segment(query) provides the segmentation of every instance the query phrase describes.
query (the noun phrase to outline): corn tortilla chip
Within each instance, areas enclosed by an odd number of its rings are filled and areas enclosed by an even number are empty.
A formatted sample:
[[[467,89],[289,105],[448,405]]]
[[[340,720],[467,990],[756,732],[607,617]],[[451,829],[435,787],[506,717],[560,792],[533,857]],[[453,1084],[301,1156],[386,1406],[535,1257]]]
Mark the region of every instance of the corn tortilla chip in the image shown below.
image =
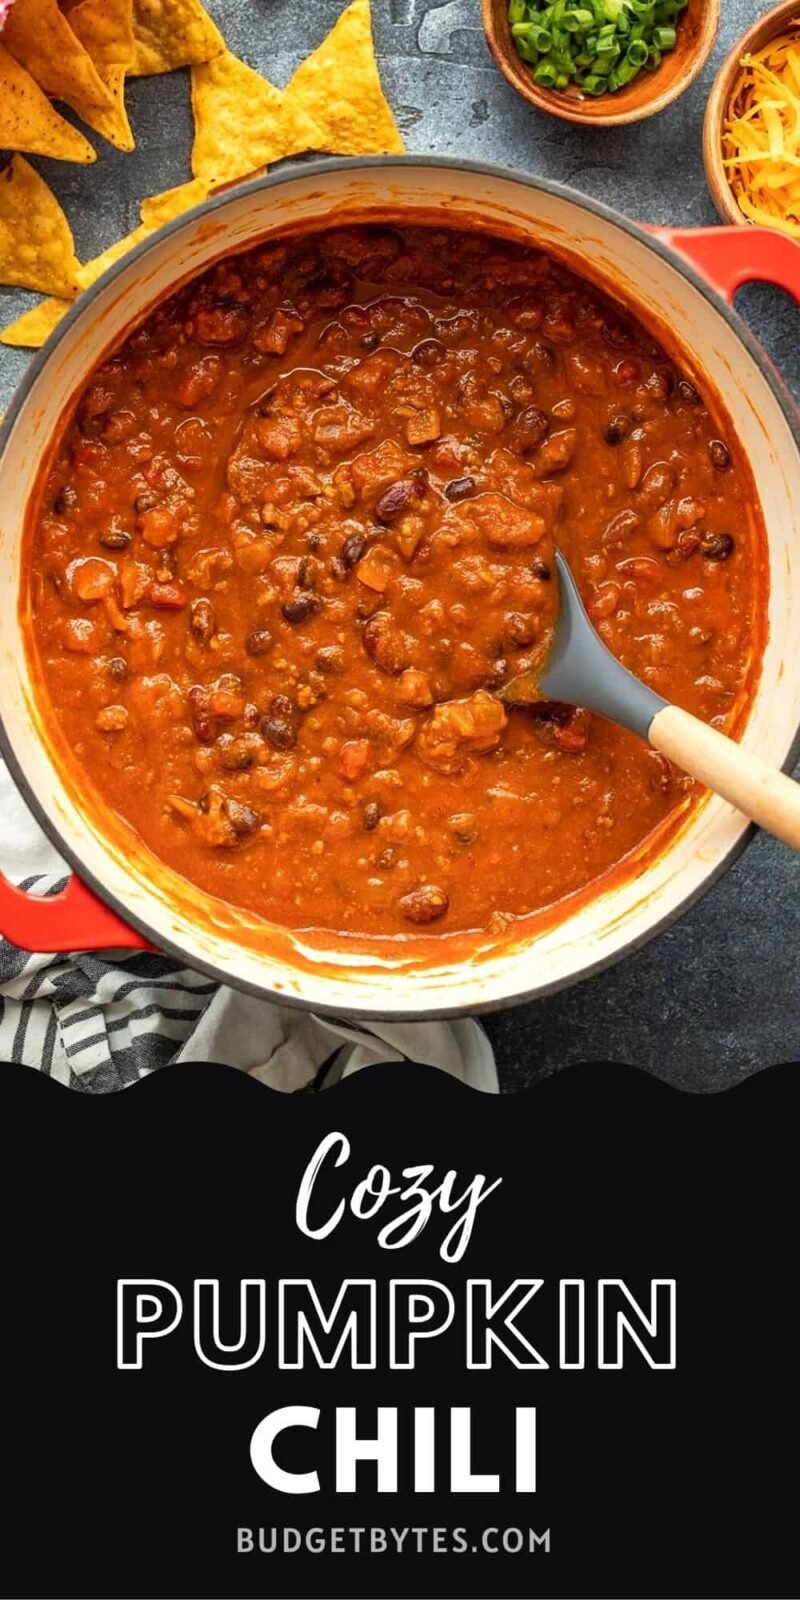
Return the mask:
[[[89,124],[115,147],[130,152],[136,147],[125,107],[124,88],[126,75],[133,63],[135,50],[132,21],[132,0],[81,0],[69,11],[69,23],[77,38],[91,56],[99,76],[111,99],[111,106],[86,117]]]
[[[31,75],[9,53],[0,43],[0,148],[29,152],[64,160],[88,163],[96,161],[96,153],[86,138],[55,111]]]
[[[202,202],[208,196],[209,186],[204,180],[197,178],[156,195],[150,196],[143,200],[140,207],[141,221],[149,232],[162,226],[193,206]]]
[[[112,97],[101,81],[90,55],[73,32],[69,22],[59,9],[57,0],[16,0],[3,32],[3,43],[10,53],[34,78],[47,95],[64,102],[90,124],[94,113],[113,108]]]
[[[153,229],[144,225],[140,225],[130,233],[112,244],[99,255],[81,266],[78,273],[78,284],[80,289],[86,289],[112,265],[138,243],[149,236]]]
[[[194,179],[160,194],[148,197],[140,205],[141,225],[123,238],[115,242],[97,257],[78,267],[75,276],[77,290],[83,290],[96,280],[104,271],[136,245],[181,212],[202,201],[208,194],[210,187],[204,180]],[[72,302],[64,298],[50,298],[25,313],[0,332],[0,343],[37,349],[46,339],[64,315]]]
[[[30,311],[24,314],[0,333],[0,343],[35,348],[42,344],[68,310],[72,302],[62,298],[52,298],[42,302]],[[142,225],[120,240],[116,241],[98,256],[80,266],[77,275],[78,288],[82,290],[87,288],[109,267],[142,239],[147,238],[153,229]]]
[[[73,303],[71,300],[52,298],[41,302],[25,313],[0,332],[0,342],[9,346],[27,348],[39,348],[46,340]]]
[[[143,76],[169,72],[178,67],[198,65],[224,52],[225,41],[199,0],[134,0],[133,23],[136,46],[132,75]]]
[[[73,297],[78,291],[77,275],[79,268],[69,223],[55,196],[33,167],[17,153],[0,174],[0,282],[63,297]]]
[[[195,125],[192,166],[195,176],[218,182],[235,181],[257,168],[312,147],[317,125],[299,102],[294,108],[287,107],[283,93],[233,54],[227,51],[212,61],[192,69],[192,103]]]
[[[404,144],[382,90],[373,45],[369,0],[352,0],[322,43],[296,70],[285,91],[286,115],[300,108],[312,117],[317,126],[312,148],[340,154],[404,153]]]

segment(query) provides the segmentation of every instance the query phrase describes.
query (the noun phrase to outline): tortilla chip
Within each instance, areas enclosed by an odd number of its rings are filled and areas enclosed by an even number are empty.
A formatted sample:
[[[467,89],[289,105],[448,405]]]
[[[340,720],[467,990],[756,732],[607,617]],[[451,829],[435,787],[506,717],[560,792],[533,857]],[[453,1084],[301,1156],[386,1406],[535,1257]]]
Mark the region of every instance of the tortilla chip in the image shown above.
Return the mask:
[[[136,147],[126,111],[124,95],[125,76],[133,64],[135,49],[132,21],[132,0],[81,0],[69,10],[69,23],[75,35],[91,56],[99,76],[111,99],[111,107],[86,117],[89,124],[115,147],[128,152]]]
[[[78,282],[80,290],[87,288],[111,266],[137,244],[149,236],[154,229],[141,225],[130,233],[112,244],[99,255],[81,266],[78,273]]]
[[[41,302],[25,313],[0,332],[0,342],[9,346],[28,348],[39,348],[46,340],[73,303],[71,300],[52,298]]]
[[[0,148],[29,152],[64,160],[88,163],[96,161],[96,153],[87,139],[56,112],[29,72],[16,61],[0,43]]]
[[[72,302],[59,298],[50,298],[24,314],[0,333],[0,342],[36,348],[43,343],[66,312]],[[80,266],[76,275],[78,290],[85,290],[112,265],[136,245],[150,236],[155,227],[142,224],[130,233],[112,244],[98,256]]]
[[[209,185],[202,179],[192,179],[187,182],[155,195],[146,198],[141,202],[140,211],[141,221],[149,231],[154,231],[193,206],[202,202],[208,195]]]
[[[33,167],[20,155],[16,154],[0,174],[0,282],[63,297],[73,297],[78,291],[77,273],[79,268],[69,223],[55,196]]]
[[[113,108],[112,97],[101,81],[91,57],[74,33],[55,0],[16,0],[3,32],[3,43],[17,62],[26,68],[47,95],[64,102],[91,125],[92,115]]]
[[[34,348],[42,344],[68,310],[72,302],[61,298],[52,298],[42,302],[31,311],[24,314],[0,333],[0,342]],[[98,256],[80,266],[76,275],[79,290],[86,289],[109,267],[142,240],[148,237],[153,229],[142,225],[123,238],[116,241]]]
[[[136,47],[132,75],[137,76],[160,74],[184,66],[200,65],[225,51],[225,41],[199,0],[134,0],[133,24]]]
[[[403,153],[405,148],[390,107],[382,91],[373,45],[369,0],[352,0],[322,43],[296,70],[285,91],[285,111],[287,115],[301,109],[313,118],[316,128],[312,148],[340,154]]]
[[[300,104],[293,108],[287,108],[283,93],[233,54],[227,51],[210,62],[192,69],[192,103],[195,125],[195,136],[192,154],[192,171],[198,177],[219,182],[235,181],[257,168],[312,147],[317,125]]]

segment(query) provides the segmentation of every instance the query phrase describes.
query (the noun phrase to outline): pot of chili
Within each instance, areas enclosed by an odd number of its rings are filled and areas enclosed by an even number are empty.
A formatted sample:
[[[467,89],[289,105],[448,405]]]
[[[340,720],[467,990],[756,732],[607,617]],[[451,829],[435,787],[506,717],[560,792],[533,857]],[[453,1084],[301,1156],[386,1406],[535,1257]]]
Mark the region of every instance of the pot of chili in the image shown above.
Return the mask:
[[[317,163],[222,194],[163,230],[108,272],[60,325],[19,391],[2,431],[2,749],[24,796],[75,872],[63,894],[42,902],[0,885],[0,924],[7,937],[35,949],[156,946],[232,985],[322,1011],[359,1016],[447,1015],[510,1004],[570,983],[644,943],[705,891],[748,840],[747,822],[621,730],[563,705],[506,710],[495,691],[545,649],[555,606],[552,547],[562,545],[609,647],[658,691],[738,736],[774,766],[792,763],[800,722],[800,460],[798,418],[773,369],[729,303],[741,282],[757,276],[800,291],[800,249],[759,230],[648,231],[557,185],[474,164],[395,158]]]

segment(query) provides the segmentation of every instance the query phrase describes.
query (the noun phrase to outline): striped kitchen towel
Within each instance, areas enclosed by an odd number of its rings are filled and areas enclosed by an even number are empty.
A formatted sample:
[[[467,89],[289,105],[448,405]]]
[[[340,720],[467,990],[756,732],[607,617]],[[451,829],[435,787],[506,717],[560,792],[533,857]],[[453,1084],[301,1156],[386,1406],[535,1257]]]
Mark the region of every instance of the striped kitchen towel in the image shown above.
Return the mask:
[[[440,1068],[481,1090],[497,1093],[498,1083],[492,1048],[478,1021],[349,1024],[346,1019],[326,1019],[239,993],[157,954],[147,952],[59,955],[29,954],[0,939],[0,1063],[16,1062],[37,1068],[65,1085],[92,1093],[121,1089],[170,1062],[200,1060],[234,1066],[283,1091],[325,1087],[368,1065],[407,1058]],[[0,872],[27,890],[50,894],[64,884],[64,866],[24,806],[0,762]]]

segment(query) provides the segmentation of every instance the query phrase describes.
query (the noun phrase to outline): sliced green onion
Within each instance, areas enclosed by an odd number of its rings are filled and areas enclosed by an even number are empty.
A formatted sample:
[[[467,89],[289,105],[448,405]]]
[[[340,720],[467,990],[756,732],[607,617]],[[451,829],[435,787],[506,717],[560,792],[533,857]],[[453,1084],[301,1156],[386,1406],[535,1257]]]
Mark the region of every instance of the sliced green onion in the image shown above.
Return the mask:
[[[633,64],[625,58],[619,65],[616,70],[616,75],[619,87],[625,86],[631,83],[640,71],[640,67]]]
[[[664,54],[676,47],[678,22],[689,0],[508,0],[508,14],[512,41],[521,58],[531,67],[533,79],[541,87],[563,91],[575,84],[583,94],[594,96],[615,92],[632,82],[642,68],[657,71]]]
[[[534,71],[534,80],[540,87],[551,88],[555,87],[558,75],[557,70],[553,63],[547,60],[543,60],[539,62]]]

